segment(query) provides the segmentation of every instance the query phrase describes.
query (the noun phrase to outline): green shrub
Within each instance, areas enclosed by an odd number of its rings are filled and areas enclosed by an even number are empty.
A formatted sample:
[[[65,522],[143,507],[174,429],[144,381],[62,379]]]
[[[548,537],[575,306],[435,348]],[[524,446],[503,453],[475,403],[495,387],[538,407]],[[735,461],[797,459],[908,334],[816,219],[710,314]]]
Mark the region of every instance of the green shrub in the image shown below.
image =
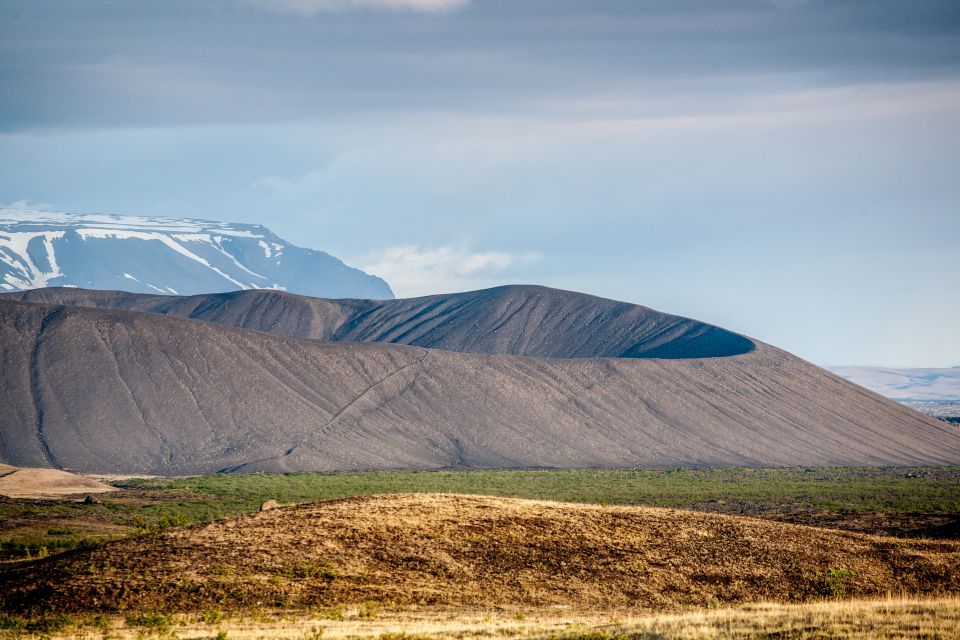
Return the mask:
[[[70,529],[61,527],[52,527],[47,530],[47,535],[54,536],[64,536],[73,535],[74,531]]]
[[[191,522],[187,517],[180,513],[172,513],[174,514],[165,515],[160,517],[157,522],[157,527],[161,529],[180,526],[186,526]]]
[[[23,629],[26,625],[25,621],[19,618],[8,616],[9,615],[0,614],[0,630],[16,630]]]
[[[344,615],[344,611],[342,606],[336,605],[318,611],[317,614],[322,617],[331,620],[342,620]]]
[[[132,627],[140,627],[149,628],[161,632],[168,630],[172,624],[172,617],[159,613],[142,613],[140,614],[131,614],[126,617],[126,625]]]
[[[842,569],[830,568],[823,576],[823,589],[825,594],[831,597],[841,598],[847,595],[847,581],[855,576],[854,572],[846,569]]]
[[[208,624],[216,624],[221,621],[223,617],[222,612],[218,609],[206,609],[200,613],[200,618],[203,623]]]
[[[74,620],[71,616],[64,614],[56,614],[58,615],[44,617],[32,620],[26,623],[24,629],[31,632],[46,633],[51,633],[60,631],[73,624]]]
[[[335,580],[338,576],[337,572],[326,563],[322,563],[318,564],[303,560],[297,560],[284,563],[277,572],[282,576],[291,579],[306,579],[319,577],[329,581]]]
[[[377,617],[379,606],[379,602],[372,600],[368,600],[362,604],[357,614],[358,617],[363,618],[372,619]]]

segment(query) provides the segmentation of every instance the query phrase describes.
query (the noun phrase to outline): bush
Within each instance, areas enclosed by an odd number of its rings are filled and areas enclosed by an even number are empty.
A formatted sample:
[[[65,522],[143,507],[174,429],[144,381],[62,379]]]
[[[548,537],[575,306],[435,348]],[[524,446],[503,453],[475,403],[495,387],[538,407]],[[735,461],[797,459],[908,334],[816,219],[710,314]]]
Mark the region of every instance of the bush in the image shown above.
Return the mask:
[[[47,530],[47,535],[54,536],[69,536],[74,534],[74,531],[68,528],[58,527],[54,527]]]
[[[854,577],[854,572],[846,569],[842,569],[831,568],[823,575],[823,581],[824,593],[830,597],[843,598],[847,593],[847,583],[849,579]]]
[[[200,618],[203,623],[208,624],[216,624],[222,620],[222,612],[218,609],[208,609],[200,612]]]
[[[157,527],[161,529],[179,526],[184,526],[190,524],[190,521],[187,517],[180,513],[174,513],[169,515],[165,515],[159,518],[157,522]]]
[[[59,615],[45,617],[29,621],[23,628],[28,631],[43,633],[51,633],[60,631],[74,623],[73,618],[65,614],[57,614]]]
[[[379,602],[372,600],[368,600],[363,603],[357,613],[357,617],[361,618],[372,619],[376,618],[379,607]]]
[[[168,630],[172,624],[172,620],[170,616],[158,613],[144,613],[140,614],[134,614],[126,616],[126,622],[127,626],[136,627],[143,627],[152,629],[162,632]]]
[[[2,614],[0,614],[0,630],[19,630],[24,628],[26,623],[21,619]]]

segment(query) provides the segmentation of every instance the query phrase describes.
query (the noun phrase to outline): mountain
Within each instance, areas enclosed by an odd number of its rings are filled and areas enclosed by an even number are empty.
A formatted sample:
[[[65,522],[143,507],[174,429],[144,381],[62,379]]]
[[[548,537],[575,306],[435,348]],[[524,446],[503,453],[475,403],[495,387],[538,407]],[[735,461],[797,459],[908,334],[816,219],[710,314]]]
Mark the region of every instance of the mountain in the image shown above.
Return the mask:
[[[387,303],[312,300],[270,292],[206,298],[206,302],[241,300],[260,331],[139,310],[99,308],[0,299],[0,461],[19,466],[51,466],[85,471],[186,474],[228,471],[676,466],[776,466],[957,464],[960,460],[960,433],[776,348],[716,328],[622,303],[532,287],[516,287]],[[153,297],[69,292],[89,299],[157,302]],[[268,333],[272,325],[282,331],[340,335],[336,342]],[[445,349],[350,340],[428,341],[435,345],[446,334]],[[200,310],[193,300],[168,298],[162,303]],[[226,306],[225,317],[237,323],[243,314]],[[320,317],[297,316],[304,308],[324,310]]]
[[[393,298],[390,287],[381,279],[348,266],[324,252],[293,246],[262,226],[189,219],[68,214],[52,212],[0,209],[0,290],[14,291],[52,286],[80,287],[149,293],[192,294],[203,292],[254,289],[279,289],[319,296],[373,298]]]
[[[745,337],[711,325],[632,304],[540,286],[512,285],[477,291],[398,300],[325,300],[275,291],[254,290],[180,297],[60,288],[38,289],[4,296],[22,301],[153,312],[191,318],[291,337],[336,341],[393,343],[463,352],[563,358],[615,357],[622,358],[650,358],[719,357],[748,353],[755,344]]]
[[[847,367],[830,367],[831,371],[850,381],[890,398],[905,401],[949,402],[960,403],[960,367],[944,368],[892,368],[849,366]]]

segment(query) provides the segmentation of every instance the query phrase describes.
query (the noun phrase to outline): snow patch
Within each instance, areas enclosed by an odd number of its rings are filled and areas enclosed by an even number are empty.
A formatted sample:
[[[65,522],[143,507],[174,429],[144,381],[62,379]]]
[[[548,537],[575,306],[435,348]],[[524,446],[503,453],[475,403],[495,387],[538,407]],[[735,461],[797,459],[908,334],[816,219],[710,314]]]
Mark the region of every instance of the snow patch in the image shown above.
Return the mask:
[[[213,247],[233,262],[235,266],[255,277],[266,280],[266,277],[251,270],[241,263],[235,256],[224,249],[221,243],[222,241],[222,237],[214,237]],[[257,285],[252,284],[250,288],[256,288]]]
[[[208,243],[212,242],[210,234],[200,233],[179,233],[172,236],[178,240],[188,242],[201,242]]]
[[[172,237],[163,233],[99,228],[89,228],[85,229],[78,229],[77,233],[85,240],[89,238],[108,238],[129,239],[133,238],[151,241],[159,241],[174,251],[188,258],[201,264],[242,289],[250,288],[209,263],[206,259],[202,258],[181,245]]]
[[[0,234],[0,258],[6,264],[14,269],[15,273],[8,272],[4,277],[5,281],[17,288],[22,289],[40,288],[46,286],[49,280],[63,275],[56,260],[52,240],[63,237],[65,231],[48,231],[18,232],[8,231]],[[29,254],[28,247],[31,241],[38,237],[42,238],[50,267],[50,271],[43,271],[32,260]]]

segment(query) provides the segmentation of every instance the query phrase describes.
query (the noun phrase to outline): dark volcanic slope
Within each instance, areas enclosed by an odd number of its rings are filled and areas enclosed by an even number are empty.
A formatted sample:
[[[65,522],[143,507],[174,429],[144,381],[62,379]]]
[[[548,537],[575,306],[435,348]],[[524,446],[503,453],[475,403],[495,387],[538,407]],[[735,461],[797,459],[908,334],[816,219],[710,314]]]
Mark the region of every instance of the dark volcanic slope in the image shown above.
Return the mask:
[[[60,466],[79,470],[184,474],[231,468],[266,470],[477,467],[557,467],[689,465],[818,465],[939,464],[960,462],[960,434],[777,349],[758,343],[751,353],[734,357],[699,359],[552,359],[461,353],[394,345],[323,342],[295,339],[150,313],[32,304],[0,300],[0,453],[2,461],[21,466]]]
[[[253,290],[185,297],[160,296],[66,288],[39,289],[5,296],[25,301],[156,312],[192,318],[294,337],[353,342],[384,342],[463,352],[563,358],[613,357],[632,358],[699,358],[737,355],[749,352],[754,346],[750,339],[714,326],[640,306],[582,294],[536,286],[506,286],[486,290],[399,300],[326,300],[267,290]]]

